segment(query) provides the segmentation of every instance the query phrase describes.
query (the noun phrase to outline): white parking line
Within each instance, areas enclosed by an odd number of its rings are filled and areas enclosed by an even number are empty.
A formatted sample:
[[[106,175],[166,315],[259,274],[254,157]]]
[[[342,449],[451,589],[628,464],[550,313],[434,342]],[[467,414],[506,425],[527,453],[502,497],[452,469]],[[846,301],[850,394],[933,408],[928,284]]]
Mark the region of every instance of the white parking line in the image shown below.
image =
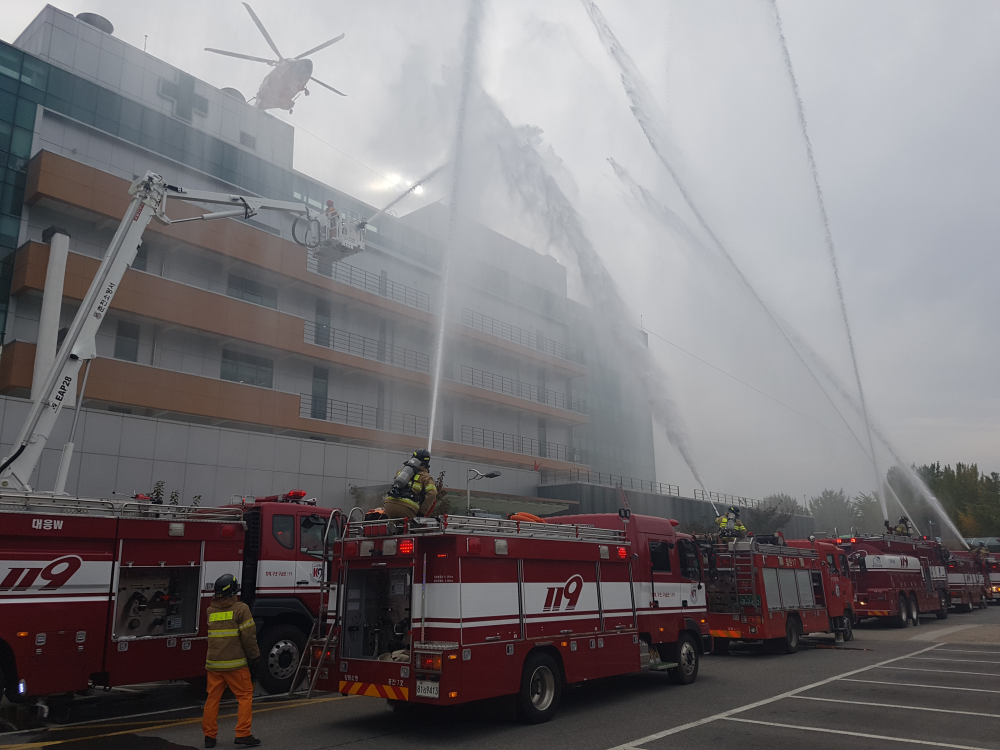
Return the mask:
[[[780,694],[691,722],[658,732],[614,747],[608,750],[639,750],[640,745],[721,719],[727,718],[733,715],[781,700],[833,682],[847,678],[853,675],[864,673],[872,669],[936,649],[939,644],[934,644],[927,647],[906,655],[889,659],[861,668],[830,677]]]
[[[966,649],[954,649],[940,648],[936,651],[943,652],[966,653],[983,654],[1000,656],[1000,649],[993,651],[970,650]]]
[[[940,636],[947,635],[978,626],[977,624],[966,624],[954,626],[934,629],[912,637],[907,640],[912,641],[931,641]]]
[[[845,678],[841,681],[873,684],[924,688],[965,691],[991,693],[1000,694],[1000,690],[993,690],[978,688],[973,688],[933,685],[891,682],[887,681],[867,680]]]
[[[896,737],[841,730],[795,725],[730,717],[724,717],[724,720],[775,727],[787,728],[805,731],[843,735],[854,737],[868,738],[902,743],[924,745],[947,748],[954,748],[958,750],[989,750],[991,749],[971,746]]]
[[[883,707],[899,709],[967,715],[1000,719],[1000,714],[953,710],[916,706],[908,706],[904,705],[836,699],[798,695],[790,697],[794,699],[807,700],[864,706]]]
[[[920,657],[910,657],[916,660],[926,660],[952,662],[974,663],[983,664],[1000,664],[1000,661],[980,660],[971,659],[953,658]]]
[[[913,671],[939,673],[948,673],[975,676],[981,676],[1000,677],[1000,674],[992,673],[982,673],[965,671],[917,668],[888,666],[886,667],[880,667],[880,668],[904,671]]]

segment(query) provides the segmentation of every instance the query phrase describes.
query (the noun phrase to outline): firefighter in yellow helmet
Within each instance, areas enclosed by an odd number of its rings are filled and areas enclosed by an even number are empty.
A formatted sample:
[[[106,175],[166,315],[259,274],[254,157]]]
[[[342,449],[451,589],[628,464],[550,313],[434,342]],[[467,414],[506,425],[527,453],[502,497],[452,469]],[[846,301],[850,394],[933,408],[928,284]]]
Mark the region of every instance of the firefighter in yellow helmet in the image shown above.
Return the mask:
[[[436,502],[438,489],[429,471],[431,453],[425,449],[418,449],[404,464],[397,474],[389,491],[384,499],[384,507],[388,518],[412,518],[428,514]]]
[[[906,516],[901,516],[896,526],[893,531],[895,535],[904,536],[910,536],[911,532],[909,520]]]
[[[747,533],[747,529],[739,519],[739,509],[734,506],[730,506],[726,513],[718,517],[716,521],[719,527],[719,536],[721,541],[732,541],[746,537]]]
[[[253,672],[260,657],[256,636],[255,624],[248,606],[237,600],[239,585],[233,574],[224,574],[215,581],[215,595],[208,609],[208,648],[206,662],[208,696],[203,713],[203,731],[206,748],[214,748],[217,742],[219,704],[226,687],[230,688],[238,702],[235,744],[239,746],[257,746],[262,742],[251,735],[253,688]]]

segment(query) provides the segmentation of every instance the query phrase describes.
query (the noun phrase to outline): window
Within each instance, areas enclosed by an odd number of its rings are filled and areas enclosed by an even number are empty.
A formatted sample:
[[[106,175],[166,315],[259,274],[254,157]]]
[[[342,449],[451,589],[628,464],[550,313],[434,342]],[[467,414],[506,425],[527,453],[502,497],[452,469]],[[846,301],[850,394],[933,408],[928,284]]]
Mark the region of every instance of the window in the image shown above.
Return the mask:
[[[295,517],[291,515],[275,515],[272,519],[272,535],[279,543],[283,547],[287,549],[294,549],[295,545]]]
[[[331,342],[330,330],[331,318],[331,306],[329,302],[321,299],[316,299],[315,328],[315,344],[320,346],[329,347]]]
[[[277,288],[233,274],[229,274],[227,292],[229,296],[255,304],[277,309]]]
[[[300,543],[302,552],[322,552],[324,547],[323,539],[323,535],[326,525],[325,521],[318,515],[314,514],[313,515],[300,517]]]
[[[680,558],[680,572],[682,577],[690,580],[701,580],[700,562],[697,547],[689,540],[683,539],[678,542],[678,546]]]
[[[828,554],[826,556],[830,573],[835,574],[839,573],[836,560],[834,554]]]
[[[650,540],[649,545],[650,557],[652,564],[652,570],[655,572],[671,572],[670,554],[671,550],[669,543],[665,541],[654,540]]]
[[[135,257],[131,265],[132,270],[147,271],[148,255],[148,247],[145,245],[141,245],[138,249]]]
[[[140,330],[140,325],[124,321],[118,321],[115,341],[114,358],[116,359],[133,362],[137,362],[138,358],[138,353]]]
[[[312,399],[311,417],[315,419],[327,419],[328,394],[328,370],[314,365],[313,372]]]
[[[268,388],[273,388],[273,360],[243,353],[223,350],[220,378],[224,380]]]
[[[842,574],[847,575],[849,574],[849,570],[847,557],[844,553],[839,554],[840,566],[840,570]]]

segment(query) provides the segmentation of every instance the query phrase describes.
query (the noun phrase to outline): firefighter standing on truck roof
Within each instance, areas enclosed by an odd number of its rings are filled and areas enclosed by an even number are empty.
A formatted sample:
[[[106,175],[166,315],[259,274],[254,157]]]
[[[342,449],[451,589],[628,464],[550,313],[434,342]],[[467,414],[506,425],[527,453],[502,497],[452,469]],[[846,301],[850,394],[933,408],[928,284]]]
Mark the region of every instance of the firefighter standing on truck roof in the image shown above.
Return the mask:
[[[262,742],[251,734],[253,683],[252,673],[260,656],[256,635],[255,625],[248,605],[237,600],[239,585],[233,575],[225,574],[215,581],[215,595],[208,609],[208,649],[206,663],[208,696],[205,705],[202,725],[206,748],[216,747],[217,721],[220,701],[227,685],[238,700],[238,711],[235,744],[243,746],[258,746]]]
[[[910,536],[911,532],[908,518],[905,516],[901,516],[894,530],[894,535],[905,536]]]
[[[429,471],[431,453],[425,449],[418,449],[404,464],[397,474],[389,491],[384,499],[384,507],[388,518],[412,518],[426,515],[433,507],[437,498],[438,489]]]
[[[734,506],[730,506],[726,514],[719,517],[716,521],[719,526],[719,535],[721,540],[728,541],[733,541],[738,538],[743,539],[747,534],[747,529],[739,519],[739,509]]]

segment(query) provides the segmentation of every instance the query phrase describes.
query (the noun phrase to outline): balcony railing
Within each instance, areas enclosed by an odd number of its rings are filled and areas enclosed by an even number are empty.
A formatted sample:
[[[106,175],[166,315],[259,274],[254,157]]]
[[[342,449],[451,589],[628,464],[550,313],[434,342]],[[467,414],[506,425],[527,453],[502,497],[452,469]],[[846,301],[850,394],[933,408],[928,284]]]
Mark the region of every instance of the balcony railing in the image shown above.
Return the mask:
[[[555,484],[573,482],[577,482],[615,487],[620,486],[624,489],[677,497],[681,496],[679,486],[621,476],[578,469],[556,470],[547,469],[540,472],[539,484]]]
[[[307,261],[307,270],[337,281],[429,313],[429,296],[425,293],[413,288],[389,280],[384,276],[372,273],[341,262],[333,262],[310,252]]]
[[[364,405],[350,403],[334,399],[318,399],[309,394],[300,394],[300,417],[320,420],[407,435],[426,437],[428,433],[428,418],[399,412],[395,412]]]
[[[584,463],[582,451],[565,445],[489,430],[463,425],[461,431],[462,444],[477,446],[507,452],[544,458],[549,458],[566,462]]]
[[[585,414],[585,402],[581,399],[569,397],[564,394],[547,389],[541,389],[534,385],[462,365],[461,372],[461,383],[476,387],[547,405],[552,407]]]
[[[503,322],[468,309],[461,309],[461,324],[511,342],[540,351],[555,357],[580,364],[585,363],[582,351],[570,348],[563,344],[543,337],[533,332]]]
[[[695,489],[693,495],[695,499],[710,502],[722,505],[752,508],[770,507],[770,502],[746,497],[714,492],[706,492],[699,489]]]
[[[304,342],[308,343],[422,373],[429,373],[429,359],[426,354],[396,346],[392,346],[378,340],[344,331],[307,320],[304,323]]]

